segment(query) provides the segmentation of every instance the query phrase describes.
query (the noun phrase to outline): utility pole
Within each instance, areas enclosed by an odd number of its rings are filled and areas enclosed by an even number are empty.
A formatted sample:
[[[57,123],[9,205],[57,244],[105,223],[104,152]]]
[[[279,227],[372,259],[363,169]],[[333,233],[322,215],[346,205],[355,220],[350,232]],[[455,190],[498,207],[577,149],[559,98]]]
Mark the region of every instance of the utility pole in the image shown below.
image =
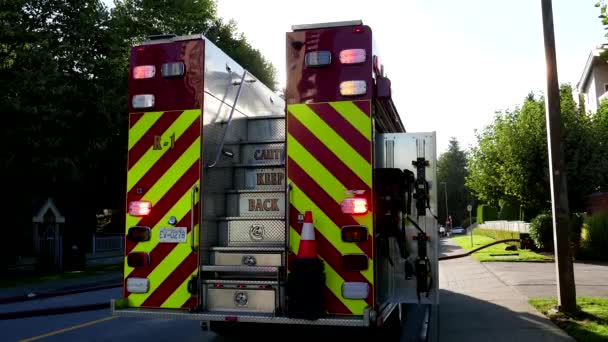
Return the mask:
[[[551,0],[541,0],[547,73],[546,120],[547,128],[548,150],[552,206],[554,244],[556,264],[558,310],[569,313],[577,312],[576,301],[576,294],[572,260],[570,256],[568,226],[569,219],[568,196],[565,170],[563,156],[562,133],[562,124],[560,110],[560,95],[557,71],[553,16]]]
[[[447,189],[447,182],[441,182],[444,186],[445,201],[446,211],[446,222],[449,216],[448,202]],[[447,231],[447,226],[446,229]]]

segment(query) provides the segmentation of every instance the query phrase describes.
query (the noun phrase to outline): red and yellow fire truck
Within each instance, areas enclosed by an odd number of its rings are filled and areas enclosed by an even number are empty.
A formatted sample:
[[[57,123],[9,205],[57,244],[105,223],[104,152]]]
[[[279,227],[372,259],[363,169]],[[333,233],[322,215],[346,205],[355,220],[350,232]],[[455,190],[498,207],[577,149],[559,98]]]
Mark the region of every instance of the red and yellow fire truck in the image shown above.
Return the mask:
[[[113,303],[113,314],[121,316],[161,317],[199,320],[207,327],[243,323],[379,326],[402,309],[401,303],[437,305],[437,274],[436,169],[435,133],[407,133],[391,97],[391,85],[374,47],[372,29],[358,21],[293,26],[286,36],[287,77],[284,97],[277,95],[203,36],[155,36],[131,49],[129,87],[129,120],[126,235],[123,298]]]

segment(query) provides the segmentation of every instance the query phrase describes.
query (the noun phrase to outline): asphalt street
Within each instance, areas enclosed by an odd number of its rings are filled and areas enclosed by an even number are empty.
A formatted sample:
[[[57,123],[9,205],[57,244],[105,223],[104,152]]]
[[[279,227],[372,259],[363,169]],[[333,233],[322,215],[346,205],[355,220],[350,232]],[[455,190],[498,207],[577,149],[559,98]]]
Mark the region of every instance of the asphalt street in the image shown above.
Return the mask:
[[[109,309],[11,320],[0,320],[0,341],[122,341],[126,342],[141,341],[151,342],[156,341],[177,341],[184,342],[197,341],[222,342],[262,340],[269,341],[285,341],[285,336],[290,336],[290,340],[299,341],[298,337],[306,337],[308,341],[325,340],[329,333],[336,333],[350,341],[369,341],[370,337],[366,332],[352,328],[339,330],[335,328],[286,327],[274,326],[270,329],[266,328],[257,329],[239,337],[226,338],[209,331],[202,331],[198,321],[118,317],[112,317]],[[97,291],[12,304],[0,305],[0,312],[7,312],[97,303],[120,297],[120,288]],[[414,335],[419,335],[421,329],[412,332],[406,331],[404,326],[401,341],[413,341]]]

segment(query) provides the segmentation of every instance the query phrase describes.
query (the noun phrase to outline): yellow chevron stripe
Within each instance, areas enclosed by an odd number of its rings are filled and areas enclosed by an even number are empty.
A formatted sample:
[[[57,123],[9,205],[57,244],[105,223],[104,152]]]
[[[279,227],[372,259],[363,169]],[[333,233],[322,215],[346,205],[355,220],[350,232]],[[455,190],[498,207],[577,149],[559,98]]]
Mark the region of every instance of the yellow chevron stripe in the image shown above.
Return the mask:
[[[322,210],[299,189],[297,185],[291,181],[293,189],[291,193],[291,204],[300,212],[304,212],[309,209],[315,213],[314,222],[315,227],[317,227],[319,231],[342,255],[347,254],[364,254],[360,247],[353,243],[349,243],[342,241],[341,234],[341,228],[336,225]],[[373,267],[373,261],[370,257],[369,262],[369,268],[361,273],[371,284],[374,284]],[[292,250],[295,245],[291,245]]]
[[[306,104],[293,104],[288,107],[289,112],[291,113],[305,126],[330,150],[365,183],[371,188],[372,182],[371,164],[367,161],[358,153],[337,133],[329,126],[312,110]]]
[[[322,258],[324,265],[324,269],[326,277],[326,284],[330,291],[355,315],[362,315],[365,309],[368,305],[365,300],[355,300],[343,298],[342,293],[342,284],[346,281]],[[296,253],[299,246],[300,238],[296,230],[292,227],[290,227],[290,242],[296,246],[293,253]]]
[[[187,301],[192,295],[188,291],[188,283],[193,275],[197,274],[197,269],[191,274],[186,279],[161,305],[162,308],[181,308]]]
[[[129,296],[129,304],[134,307],[138,307],[167,279],[171,272],[176,266],[181,264],[187,257],[192,252],[188,245],[187,248],[180,248],[177,245],[165,258],[150,274],[148,278],[150,282],[150,288],[148,293],[131,293]],[[188,233],[187,237],[187,241],[190,241],[191,233]]]
[[[343,101],[339,102],[333,102],[329,104],[346,120],[354,127],[364,136],[371,141],[372,137],[372,129],[371,118],[359,109],[359,107],[350,101]]]
[[[289,147],[289,156],[323,189],[332,197],[337,204],[340,204],[343,199],[347,197],[344,192],[348,189],[330,172],[307,150],[291,135],[288,135],[287,143]],[[373,233],[373,216],[370,210],[369,214],[352,216],[359,224],[367,226],[370,232]],[[371,167],[368,172],[372,172]]]
[[[176,181],[182,177],[186,172],[200,157],[200,143],[201,139],[197,138],[192,144],[165,173],[141,199],[152,203],[152,207],[172,188]],[[127,215],[127,227],[135,226],[143,218]]]
[[[139,181],[162,156],[170,150],[169,148],[164,148],[161,150],[154,150],[152,145],[148,150],[128,172],[127,183],[127,192],[131,190],[135,184]],[[180,115],[166,131],[161,134],[165,140],[170,138],[168,137],[174,133],[175,133],[175,140],[182,136],[187,129],[200,115],[200,110],[188,110],[178,114],[169,114],[172,115]],[[138,122],[136,125],[142,120],[150,113],[146,113]],[[131,136],[131,129],[129,132],[129,136]],[[135,135],[139,135],[139,130]]]
[[[134,126],[129,129],[128,144],[128,149],[130,150],[145,134],[158,120],[163,112],[147,112],[140,118]]]

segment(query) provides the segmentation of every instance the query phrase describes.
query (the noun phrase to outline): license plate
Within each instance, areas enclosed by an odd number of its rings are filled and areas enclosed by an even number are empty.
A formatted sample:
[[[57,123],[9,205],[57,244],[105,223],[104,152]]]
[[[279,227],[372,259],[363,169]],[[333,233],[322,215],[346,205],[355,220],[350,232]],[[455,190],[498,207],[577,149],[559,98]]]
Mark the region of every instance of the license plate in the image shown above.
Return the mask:
[[[185,243],[187,240],[187,227],[170,227],[172,228],[164,227],[159,228],[159,242],[164,243]]]

